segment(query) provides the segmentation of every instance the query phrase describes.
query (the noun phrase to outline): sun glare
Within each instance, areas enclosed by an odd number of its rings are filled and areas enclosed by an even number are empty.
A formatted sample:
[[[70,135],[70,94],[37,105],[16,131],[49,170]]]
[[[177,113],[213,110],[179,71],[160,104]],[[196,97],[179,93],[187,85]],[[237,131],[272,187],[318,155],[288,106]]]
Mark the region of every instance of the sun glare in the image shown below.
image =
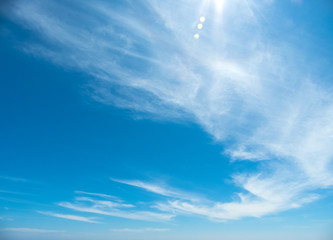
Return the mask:
[[[224,4],[224,0],[214,0],[214,2],[216,9],[217,13],[221,13],[223,9]]]

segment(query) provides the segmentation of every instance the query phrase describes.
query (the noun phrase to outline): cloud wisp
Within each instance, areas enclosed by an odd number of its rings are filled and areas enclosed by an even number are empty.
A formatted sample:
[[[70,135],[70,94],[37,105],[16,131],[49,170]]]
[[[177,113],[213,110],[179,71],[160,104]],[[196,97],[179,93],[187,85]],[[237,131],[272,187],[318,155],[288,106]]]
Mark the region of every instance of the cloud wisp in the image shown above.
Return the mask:
[[[99,222],[92,220],[95,218],[91,218],[80,216],[74,215],[62,214],[50,212],[41,211],[37,211],[38,213],[49,216],[60,218],[71,220],[84,222],[93,223],[97,223]]]
[[[132,186],[140,188],[153,193],[167,197],[170,197],[179,199],[188,200],[193,202],[200,201],[200,198],[192,194],[165,186],[164,186],[160,184],[145,182],[137,180],[123,180],[111,178],[112,181]]]
[[[298,51],[296,45],[283,40],[274,41],[264,32],[277,31],[268,25],[268,6],[262,1],[243,0],[225,1],[219,12],[214,11],[213,0],[202,7],[202,1],[180,0],[175,11],[170,2],[152,0],[119,6],[103,1],[85,3],[87,10],[64,8],[57,1],[33,1],[15,1],[6,16],[35,33],[39,40],[22,45],[23,51],[46,59],[60,65],[80,70],[95,79],[90,84],[90,96],[100,102],[134,110],[148,117],[164,119],[190,120],[197,123],[224,147],[224,153],[235,161],[257,161],[263,164],[258,173],[234,174],[234,182],[243,189],[237,201],[226,203],[216,203],[209,207],[187,202],[185,198],[158,205],[159,209],[182,213],[194,213],[220,219],[237,219],[243,217],[258,217],[301,206],[318,198],[312,191],[333,187],[333,162],[333,97],[323,81],[311,75],[311,69],[315,67],[311,61],[302,62],[303,55]],[[91,207],[82,206],[82,200],[77,203],[64,202],[58,205],[78,211],[145,220],[150,219],[168,220],[173,216],[147,212],[127,212],[100,202],[91,202]],[[136,186],[167,197],[181,197],[178,193],[138,182],[122,182],[129,185]],[[199,39],[194,39],[192,26],[200,15],[206,15],[205,27]],[[137,15],[138,6],[146,12],[147,18]],[[281,32],[289,26],[281,24]],[[75,12],[75,18],[69,18],[71,12]],[[304,73],[304,64],[308,67],[308,73]],[[116,8],[123,10],[120,15]],[[303,36],[298,36],[299,40],[304,40]],[[150,21],[153,16],[157,21]]]
[[[108,199],[117,199],[117,197],[110,195],[98,193],[94,193],[82,191],[75,191],[76,194],[86,195],[95,196]]]
[[[42,229],[28,228],[5,228],[1,230],[0,231],[20,232],[25,233],[56,233],[63,232],[65,231],[51,230]]]
[[[59,206],[76,211],[81,212],[96,214],[100,215],[117,217],[135,220],[152,221],[156,221],[163,222],[171,220],[174,216],[173,214],[160,212],[135,210],[135,206],[131,204],[119,203],[120,202],[107,201],[103,200],[103,201],[91,198],[83,197],[77,197],[74,202],[62,202],[58,203],[58,207]]]
[[[24,178],[14,177],[10,176],[0,175],[1,180],[2,179],[11,181],[16,182],[29,182],[30,180]]]
[[[147,183],[136,180],[122,180],[118,182],[137,187],[160,195],[164,197],[167,201],[159,201],[150,206],[161,211],[176,215],[198,215],[207,217],[214,221],[234,220],[246,217],[261,217],[266,215],[280,212],[289,209],[298,208],[305,204],[313,201],[321,197],[316,194],[303,194],[307,183],[301,183],[296,182],[292,184],[288,181],[284,183],[280,182],[280,178],[263,178],[259,175],[249,177],[245,177],[241,175],[234,176],[234,182],[244,188],[244,192],[237,195],[237,199],[232,202],[226,203],[211,200],[204,198],[189,198],[180,194],[174,194],[175,192],[179,193],[183,191],[173,188],[172,194],[167,194],[168,190],[160,186],[156,189],[157,184],[153,183]],[[191,193],[190,196],[195,196],[195,193]]]
[[[145,228],[139,229],[127,228],[124,228],[120,229],[112,229],[109,231],[116,232],[120,232],[137,233],[154,232],[162,232],[169,231],[169,229],[161,228]]]

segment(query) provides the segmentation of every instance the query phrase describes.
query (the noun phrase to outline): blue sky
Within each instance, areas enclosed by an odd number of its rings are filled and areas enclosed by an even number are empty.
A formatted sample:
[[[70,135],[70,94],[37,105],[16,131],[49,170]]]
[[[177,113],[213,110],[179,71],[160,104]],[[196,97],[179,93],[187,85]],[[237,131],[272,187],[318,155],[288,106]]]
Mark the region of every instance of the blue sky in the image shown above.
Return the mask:
[[[331,1],[218,0],[146,1],[59,1],[18,0],[0,2],[0,206],[0,237],[7,240],[95,239],[99,240],[150,239],[275,240],[279,239],[330,240],[333,222],[333,97],[332,93],[333,5]]]

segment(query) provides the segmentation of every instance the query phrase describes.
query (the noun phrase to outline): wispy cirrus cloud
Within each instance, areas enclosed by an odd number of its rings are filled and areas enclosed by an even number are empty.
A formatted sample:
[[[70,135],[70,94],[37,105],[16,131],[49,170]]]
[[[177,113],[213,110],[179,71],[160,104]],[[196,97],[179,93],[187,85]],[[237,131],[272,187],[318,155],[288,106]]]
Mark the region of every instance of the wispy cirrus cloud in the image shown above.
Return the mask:
[[[124,208],[131,208],[135,206],[131,204],[128,204],[120,202],[109,201],[99,200],[87,197],[77,197],[76,196],[75,201],[81,201],[89,202],[94,204],[101,205],[109,207]]]
[[[123,180],[111,178],[112,181],[132,186],[137,187],[156,194],[168,197],[187,200],[192,201],[199,201],[199,197],[198,197],[191,193],[188,193],[184,191],[179,191],[181,190],[171,188],[167,186],[163,186],[163,184],[161,184],[145,182],[137,180]]]
[[[14,232],[31,233],[56,233],[63,232],[65,231],[53,230],[40,229],[30,228],[3,228],[5,229],[1,229],[0,231],[9,231]]]
[[[194,202],[191,198],[187,198],[177,194],[165,194],[166,190],[162,188],[152,192],[165,197],[167,201],[160,201],[150,206],[161,211],[177,215],[198,215],[207,217],[212,220],[216,221],[233,220],[245,217],[261,217],[266,215],[280,212],[289,209],[298,208],[305,204],[313,201],[321,197],[316,194],[304,194],[304,190],[307,186],[307,183],[301,183],[297,181],[291,184],[290,181],[280,182],[282,180],[279,176],[271,177],[268,179],[259,174],[255,176],[245,177],[242,175],[235,175],[233,179],[235,184],[243,187],[245,191],[243,193],[239,193],[233,202],[225,203],[211,200],[204,198],[196,198]],[[147,189],[145,184],[135,184],[143,182],[134,180],[135,181],[124,181],[126,184],[150,191],[152,191],[150,187],[159,185],[152,183],[147,184]],[[193,197],[196,194],[192,193]]]
[[[259,171],[254,173],[235,174],[234,183],[243,189],[238,200],[225,203],[217,202],[211,205],[194,205],[184,199],[158,205],[160,209],[168,209],[175,212],[194,213],[221,219],[234,219],[250,216],[257,217],[301,206],[317,198],[312,192],[318,189],[332,188],[333,182],[332,165],[333,153],[333,97],[325,83],[312,74],[317,66],[300,52],[296,44],[283,39],[275,40],[270,38],[272,32],[278,35],[288,29],[289,24],[281,22],[280,29],[273,29],[274,24],[269,24],[269,13],[264,1],[225,1],[218,12],[212,2],[203,6],[201,1],[178,1],[177,11],[166,1],[151,0],[120,6],[124,14],[119,13],[110,2],[98,1],[93,4],[85,3],[90,11],[63,7],[55,1],[45,3],[38,1],[16,1],[6,14],[13,20],[35,33],[39,40],[22,46],[25,51],[66,67],[78,69],[96,79],[90,83],[90,96],[100,102],[134,110],[148,117],[167,119],[190,120],[197,123],[224,147],[224,153],[234,160],[265,161]],[[169,219],[173,216],[146,212],[127,212],[102,204],[90,207],[77,203],[64,202],[60,205],[75,210],[136,219]],[[137,181],[125,183],[168,197],[181,197],[179,193]],[[193,26],[197,17],[203,14],[208,18],[199,40],[193,38]],[[154,22],[135,13],[138,5],[150,16],[154,16]],[[300,42],[307,41],[305,37],[293,29],[295,38]],[[74,11],[76,18],[67,17]],[[286,15],[278,19],[290,18],[294,22],[291,17]],[[310,48],[315,43],[308,42]]]
[[[98,223],[97,221],[93,220],[95,218],[91,218],[80,216],[74,215],[62,214],[50,212],[41,211],[37,211],[37,213],[38,213],[49,216],[60,218],[71,220],[84,222],[93,223]]]
[[[2,190],[0,188],[0,193],[8,194],[19,195],[30,195],[28,193],[16,192],[12,191]]]
[[[74,202],[62,202],[58,203],[59,206],[76,211],[81,212],[96,214],[107,216],[111,216],[123,218],[136,220],[151,221],[167,221],[171,220],[174,216],[173,214],[153,211],[145,211],[135,210],[135,206],[131,204],[122,203],[109,201],[103,201],[91,198],[81,197],[77,197]]]
[[[76,194],[87,195],[95,196],[103,198],[112,199],[117,199],[117,197],[111,195],[98,193],[94,193],[82,191],[75,191]]]
[[[281,183],[277,186],[275,182],[263,183],[258,180],[258,182],[252,182],[255,184],[255,188],[259,188],[252,192],[246,193],[238,193],[238,200],[228,203],[218,202],[214,202],[210,204],[200,203],[195,203],[178,200],[171,200],[164,202],[157,203],[154,207],[162,211],[170,212],[179,215],[198,215],[207,217],[214,221],[235,220],[247,217],[261,217],[267,215],[276,213],[290,209],[298,208],[319,198],[319,196],[315,194],[302,196],[298,193],[292,192],[286,193],[285,189],[279,191],[274,187],[282,187]],[[286,190],[290,192],[290,189]]]
[[[4,175],[0,175],[0,178],[6,180],[17,182],[29,182],[30,180],[24,178],[9,176]]]
[[[169,229],[161,228],[144,228],[140,229],[132,228],[124,228],[120,229],[112,229],[109,231],[116,232],[122,232],[137,233],[154,232],[162,232],[169,231]]]
[[[0,175],[0,179],[7,181],[16,182],[14,183],[21,184],[23,183],[28,184],[42,184],[41,182],[26,178],[14,176],[4,175]]]

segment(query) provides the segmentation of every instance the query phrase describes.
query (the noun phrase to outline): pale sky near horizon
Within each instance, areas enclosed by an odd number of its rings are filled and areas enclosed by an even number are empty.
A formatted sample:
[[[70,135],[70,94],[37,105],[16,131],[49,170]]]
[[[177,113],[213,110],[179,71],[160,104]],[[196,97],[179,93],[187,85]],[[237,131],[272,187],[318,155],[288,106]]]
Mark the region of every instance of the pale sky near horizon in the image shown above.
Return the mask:
[[[58,239],[79,240],[171,239],[248,240],[331,240],[333,235],[333,81],[333,3],[328,0],[318,1],[284,0],[188,0],[170,1],[149,0],[143,1],[117,0],[80,1],[76,0],[16,0],[0,2],[0,238],[6,240],[54,240]]]

